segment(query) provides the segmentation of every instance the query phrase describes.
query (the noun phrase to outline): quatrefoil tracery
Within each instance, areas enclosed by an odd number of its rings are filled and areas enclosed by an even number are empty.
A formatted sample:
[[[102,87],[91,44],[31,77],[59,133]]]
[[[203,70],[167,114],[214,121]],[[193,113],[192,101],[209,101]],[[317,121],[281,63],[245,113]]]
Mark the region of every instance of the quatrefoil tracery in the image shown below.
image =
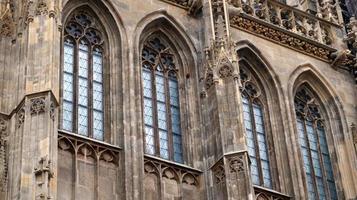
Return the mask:
[[[156,71],[167,72],[170,74],[168,75],[174,76],[178,70],[177,69],[175,63],[174,56],[170,48],[165,45],[161,40],[155,37],[154,37],[144,44],[144,47],[142,53],[142,58],[143,66],[146,68],[156,70]]]
[[[261,90],[257,87],[255,82],[252,77],[252,76],[249,72],[241,68],[240,71],[241,87],[241,89],[240,87],[242,93],[249,96],[251,99],[255,99],[259,97],[261,94]]]
[[[296,114],[300,117],[304,118],[310,121],[323,121],[322,117],[320,113],[320,109],[316,99],[313,96],[310,91],[309,92],[306,88],[302,88],[296,93],[294,101]]]
[[[87,40],[93,45],[101,45],[103,42],[103,38],[95,22],[89,13],[87,13],[83,11],[76,13],[73,14],[73,15],[67,23],[65,27],[65,34],[70,36],[77,40],[85,38]]]

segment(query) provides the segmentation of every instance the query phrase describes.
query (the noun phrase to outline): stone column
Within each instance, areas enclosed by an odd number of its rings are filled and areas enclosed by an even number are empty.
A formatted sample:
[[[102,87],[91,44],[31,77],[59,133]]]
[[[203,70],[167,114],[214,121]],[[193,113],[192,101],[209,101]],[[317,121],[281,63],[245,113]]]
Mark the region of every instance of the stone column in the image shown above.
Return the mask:
[[[19,101],[14,109],[10,114],[11,127],[10,127],[7,145],[9,149],[8,154],[9,159],[8,166],[7,199],[24,199],[28,200],[35,199],[56,199],[57,182],[56,178],[57,164],[57,135],[58,113],[60,62],[60,43],[61,39],[60,20],[61,0],[29,0],[25,1],[13,1],[12,6],[16,26],[13,43],[20,52],[17,63],[21,72],[18,72],[18,77],[13,77],[21,87],[18,91],[14,91],[18,97]],[[18,66],[8,66],[8,67],[16,69]]]
[[[242,102],[239,87],[240,86],[238,56],[236,50],[235,43],[231,41],[230,34],[229,18],[227,10],[227,2],[224,0],[209,0],[203,7],[210,10],[209,23],[211,35],[207,36],[212,39],[208,47],[205,51],[206,59],[204,77],[202,83],[203,90],[201,94],[204,104],[203,108],[205,117],[205,128],[206,136],[204,144],[206,144],[206,155],[207,165],[210,169],[209,176],[212,181],[209,185],[212,189],[212,195],[213,199],[228,199],[232,200],[239,199],[253,199],[253,190],[249,173],[249,161],[244,130],[242,113]]]

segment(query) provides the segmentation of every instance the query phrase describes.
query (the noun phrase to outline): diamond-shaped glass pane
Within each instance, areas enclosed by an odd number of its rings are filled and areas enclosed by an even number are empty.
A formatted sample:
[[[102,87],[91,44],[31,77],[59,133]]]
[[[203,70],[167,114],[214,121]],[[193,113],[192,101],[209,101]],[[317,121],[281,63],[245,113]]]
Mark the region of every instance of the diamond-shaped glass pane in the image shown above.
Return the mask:
[[[101,83],[93,82],[93,107],[94,109],[99,111],[103,111],[103,87]]]
[[[84,78],[79,78],[78,81],[79,84],[78,89],[78,104],[83,106],[87,106],[88,104],[88,80]]]
[[[73,102],[73,75],[65,72],[63,75],[63,99],[69,101]]]
[[[94,51],[93,54],[93,80],[97,82],[101,83],[103,82],[102,78],[103,74],[103,65],[102,56],[101,52]]]
[[[152,86],[151,71],[147,69],[143,68],[142,76],[143,82],[143,91],[144,97],[151,98],[152,98]]]
[[[144,123],[147,125],[151,125],[152,127],[153,123],[153,115],[152,104],[152,100],[147,98],[144,98]]]
[[[104,125],[103,121],[104,115],[103,117],[103,112],[97,111],[93,111],[93,136],[94,138],[99,140],[103,140],[104,132]]]
[[[80,77],[87,78],[88,76],[88,46],[85,44],[80,44],[79,47],[78,58],[79,56],[78,65],[79,63],[78,73]]]
[[[63,101],[63,106],[62,110],[63,114],[63,120],[62,125],[64,130],[71,131],[72,133],[73,129],[73,102]]]
[[[78,133],[82,135],[88,136],[88,111],[87,107],[79,106],[78,107]]]
[[[179,106],[179,97],[178,84],[176,78],[174,79],[175,78],[170,78],[169,81],[169,86],[170,100],[170,104],[177,107]]]
[[[156,72],[156,90],[157,100],[163,102],[165,102],[165,91],[164,78],[161,72]]]
[[[68,73],[72,73],[73,75],[73,71],[74,55],[74,45],[69,41],[64,43],[64,71]]]
[[[157,105],[157,107],[158,111],[157,109],[158,121],[158,125],[160,129],[167,130],[166,115],[166,105],[163,103],[158,102]]]

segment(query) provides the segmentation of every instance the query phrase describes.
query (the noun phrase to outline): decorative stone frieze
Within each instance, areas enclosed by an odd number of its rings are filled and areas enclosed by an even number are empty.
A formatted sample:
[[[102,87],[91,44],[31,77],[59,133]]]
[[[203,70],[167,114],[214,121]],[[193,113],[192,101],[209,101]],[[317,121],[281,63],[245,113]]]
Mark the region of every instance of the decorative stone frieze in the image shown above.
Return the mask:
[[[255,200],[287,200],[291,199],[291,197],[286,195],[272,190],[268,190],[265,188],[257,186],[254,186]]]
[[[171,4],[172,4],[185,9],[189,11],[190,14],[195,15],[196,15],[198,11],[202,8],[202,0],[160,0]]]
[[[158,159],[152,158],[154,157],[145,156],[144,159],[144,172],[154,174],[162,178],[166,178],[170,180],[174,180],[178,182],[176,183],[182,184],[186,184],[191,185],[197,187],[199,187],[200,183],[200,177],[201,171],[186,167],[182,165],[177,165],[173,163],[169,162],[165,162],[164,160]]]
[[[86,138],[81,137],[63,132],[59,132],[58,137],[58,147],[60,150],[67,151],[74,153],[76,157],[80,156],[87,157],[91,157],[97,161],[97,162],[102,161],[113,164],[118,165],[119,159],[118,161],[120,148],[100,142]]]
[[[331,62],[331,59],[329,58],[330,54],[336,51],[336,50],[328,46],[320,44],[309,39],[300,37],[296,34],[285,31],[276,27],[271,26],[249,17],[246,15],[236,15],[231,17],[231,25],[234,27],[272,41],[289,48],[325,61],[326,62]]]

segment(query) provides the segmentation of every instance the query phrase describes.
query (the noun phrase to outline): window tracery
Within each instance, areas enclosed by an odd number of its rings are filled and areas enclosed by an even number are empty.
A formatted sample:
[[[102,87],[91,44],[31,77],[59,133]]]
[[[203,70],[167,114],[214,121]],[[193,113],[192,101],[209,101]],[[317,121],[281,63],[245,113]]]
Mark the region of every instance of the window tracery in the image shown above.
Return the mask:
[[[142,75],[144,119],[145,129],[144,131],[145,135],[145,152],[148,154],[155,155],[165,159],[172,160],[183,163],[182,142],[180,115],[179,94],[178,69],[176,65],[176,58],[170,46],[161,38],[156,36],[148,39],[144,44],[142,52]]]
[[[104,63],[103,59],[104,51],[104,40],[98,24],[92,15],[88,12],[80,10],[73,13],[65,25],[64,31],[63,48],[63,59],[62,90],[63,103],[62,108],[62,129],[100,140],[104,140],[104,120],[103,71]]]
[[[301,152],[306,178],[307,187],[309,199],[338,199],[330,156],[329,154],[325,128],[325,122],[320,111],[320,107],[312,92],[306,87],[302,87],[297,92],[294,99],[296,116],[297,116],[297,127]]]
[[[273,187],[268,147],[265,124],[264,121],[264,110],[262,102],[262,94],[260,89],[257,85],[255,80],[251,73],[245,69],[241,65],[240,73],[240,77],[242,82],[241,93],[242,94],[243,110],[244,123],[246,132],[247,139],[248,153],[250,157],[251,163],[250,167],[252,180],[253,184],[269,188]]]

